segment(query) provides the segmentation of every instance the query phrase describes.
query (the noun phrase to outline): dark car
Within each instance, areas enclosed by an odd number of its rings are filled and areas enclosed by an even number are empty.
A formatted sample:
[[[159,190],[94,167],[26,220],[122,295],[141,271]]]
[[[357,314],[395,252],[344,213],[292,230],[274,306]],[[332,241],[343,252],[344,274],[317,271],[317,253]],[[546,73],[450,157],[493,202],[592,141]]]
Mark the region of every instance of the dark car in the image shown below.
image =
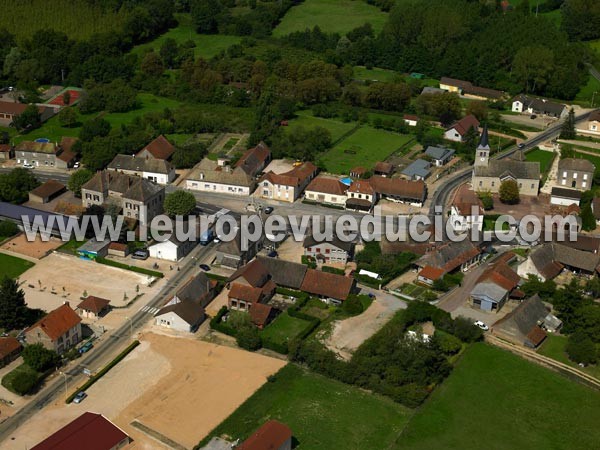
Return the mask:
[[[265,208],[264,211],[265,214],[271,214],[273,212],[274,208],[270,206],[269,206]]]
[[[210,271],[211,270],[210,266],[209,266],[206,264],[200,264],[199,266],[202,270],[206,271]]]
[[[145,249],[141,249],[133,252],[132,257],[134,259],[140,260],[144,260],[148,259],[149,255],[149,251]]]
[[[81,347],[79,349],[79,353],[82,354],[87,352],[93,348],[93,344],[92,342],[88,342]]]
[[[519,143],[518,146],[519,149],[523,149],[525,146],[525,144],[523,143]]]
[[[269,252],[267,256],[270,257],[277,257],[278,255],[277,251],[273,250]]]
[[[537,115],[533,114],[530,116],[530,120],[531,118],[532,120],[537,118]]]

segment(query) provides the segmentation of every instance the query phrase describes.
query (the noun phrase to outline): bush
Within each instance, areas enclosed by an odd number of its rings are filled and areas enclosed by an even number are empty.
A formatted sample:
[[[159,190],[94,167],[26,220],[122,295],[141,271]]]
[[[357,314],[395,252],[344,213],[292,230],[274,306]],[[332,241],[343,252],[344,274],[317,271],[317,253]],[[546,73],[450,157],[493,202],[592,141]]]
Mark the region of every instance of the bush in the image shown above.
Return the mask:
[[[251,351],[255,351],[261,348],[261,339],[258,331],[253,325],[248,327],[244,327],[238,331],[236,339],[238,346],[244,349]]]
[[[459,352],[462,347],[461,341],[456,337],[450,334],[440,331],[436,330],[434,337],[434,342],[439,348],[443,353],[451,355]]]
[[[334,267],[328,266],[324,266],[320,269],[324,272],[331,273],[339,275],[345,275],[345,271],[343,269],[339,269]]]
[[[22,396],[30,393],[38,386],[41,380],[41,376],[34,370],[26,364],[22,364],[3,377],[1,383],[4,387],[10,391]]]
[[[59,358],[56,352],[47,349],[40,343],[26,346],[22,352],[22,356],[25,363],[37,372],[43,372],[57,365]]]
[[[314,258],[311,257],[306,255],[302,255],[301,258],[301,260],[302,264],[306,265],[310,268],[312,269],[316,269],[317,267],[317,265],[314,259]]]
[[[598,356],[598,351],[592,339],[582,332],[576,332],[569,336],[565,350],[571,360],[577,363],[590,364],[597,362]]]
[[[343,310],[349,314],[353,315],[357,315],[362,313],[364,309],[361,300],[356,296],[349,296],[343,304]]]
[[[0,221],[0,238],[9,237],[13,236],[18,233],[19,230],[17,225],[15,223],[8,221]]]

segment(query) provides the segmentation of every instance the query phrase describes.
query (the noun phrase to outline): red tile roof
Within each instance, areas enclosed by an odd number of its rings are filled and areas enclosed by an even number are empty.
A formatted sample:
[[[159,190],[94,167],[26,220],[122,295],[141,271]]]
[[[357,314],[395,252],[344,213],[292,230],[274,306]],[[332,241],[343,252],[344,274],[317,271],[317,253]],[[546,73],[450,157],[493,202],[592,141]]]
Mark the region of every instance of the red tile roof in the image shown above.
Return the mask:
[[[127,244],[116,242],[111,242],[108,248],[112,250],[115,250],[123,252],[127,251],[128,247]]]
[[[374,167],[374,171],[382,173],[389,174],[393,172],[394,168],[393,164],[384,162],[377,162]]]
[[[490,281],[510,292],[517,287],[521,279],[519,275],[504,262],[500,261],[488,267],[479,278],[477,282]]]
[[[310,294],[331,298],[342,301],[346,300],[354,287],[355,283],[354,278],[344,276],[312,269],[308,269],[305,276],[300,289],[301,290]]]
[[[356,181],[352,183],[347,192],[351,192],[364,194],[373,195],[375,194],[375,190],[369,181],[370,180],[365,180],[361,181]]]
[[[259,327],[263,327],[267,325],[268,321],[273,309],[271,306],[260,303],[253,303],[249,311],[250,317],[253,324]]]
[[[409,114],[404,114],[403,117],[404,120],[415,121],[419,121],[418,116]]]
[[[321,177],[315,177],[307,187],[305,191],[312,191],[320,193],[324,193],[333,195],[337,195],[344,196],[349,187],[337,179],[333,178]]]
[[[28,332],[33,330],[39,327],[53,342],[61,336],[81,322],[81,318],[75,313],[67,302],[56,309],[52,311],[26,330]]]
[[[141,150],[138,154],[145,150],[147,150],[153,157],[157,159],[168,160],[172,156],[175,151],[175,147],[162,135],[160,135]]]
[[[368,180],[371,184],[376,192],[384,195],[399,196],[416,200],[422,200],[425,198],[426,186],[425,182],[422,180],[415,181],[398,178],[390,178],[378,176],[374,176]]]
[[[263,176],[260,181],[267,180],[274,184],[297,187],[304,183],[316,173],[318,169],[312,162],[306,162],[300,165],[285,173],[277,174],[271,171]]]
[[[246,153],[239,159],[235,165],[235,167],[241,167],[248,175],[255,176],[263,168],[266,162],[270,159],[271,153],[270,149],[262,140],[257,146],[246,151]]]
[[[100,313],[104,309],[110,304],[110,300],[105,299],[93,296],[89,296],[80,303],[77,307],[77,309],[81,309],[86,311],[90,311],[96,314]]]
[[[10,152],[12,148],[11,145],[7,144],[0,144],[0,153],[6,153]]]
[[[419,272],[419,276],[434,281],[441,278],[446,273],[443,269],[430,266],[426,266]]]
[[[252,435],[239,446],[237,450],[278,450],[286,441],[292,437],[292,432],[288,426],[276,420],[270,420],[264,424]]]
[[[545,339],[547,337],[547,333],[541,328],[539,326],[535,325],[530,331],[527,335],[527,338],[533,345],[535,347],[539,346]]]
[[[12,337],[6,337],[4,338],[0,338],[0,360],[8,356],[22,347],[20,343],[16,338]]]
[[[480,124],[476,117],[472,115],[468,115],[453,124],[449,129],[454,128],[462,137],[472,128],[478,128]]]
[[[230,277],[228,281],[232,282],[241,277],[248,281],[249,284],[254,287],[263,287],[267,280],[269,276],[269,273],[267,269],[259,260],[256,259],[241,267]]]
[[[28,105],[20,103],[12,102],[0,101],[0,112],[3,113],[8,113],[13,115],[17,114],[16,115],[20,114],[26,109]]]
[[[254,287],[237,283],[233,283],[229,293],[227,297],[253,303],[257,303],[260,301],[263,291],[260,287]]]
[[[110,450],[125,440],[129,440],[129,436],[102,415],[89,412],[86,412],[41,442],[30,450]]]

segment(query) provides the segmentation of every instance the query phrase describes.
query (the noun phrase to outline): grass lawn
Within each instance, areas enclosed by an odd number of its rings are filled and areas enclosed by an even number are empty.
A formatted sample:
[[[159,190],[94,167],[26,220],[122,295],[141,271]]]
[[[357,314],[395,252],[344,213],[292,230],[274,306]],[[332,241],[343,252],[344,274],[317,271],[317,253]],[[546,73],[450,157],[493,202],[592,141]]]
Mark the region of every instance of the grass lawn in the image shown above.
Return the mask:
[[[387,18],[387,14],[364,1],[342,0],[307,0],[302,3],[291,8],[274,31],[273,35],[277,37],[284,36],[296,31],[303,31],[307,28],[311,29],[316,25],[330,33],[336,33],[344,34],[368,22],[372,25],[376,33],[382,30]]]
[[[328,172],[340,174],[347,174],[352,167],[360,166],[370,169],[374,166],[376,162],[384,160],[393,153],[398,150],[412,139],[412,135],[403,135],[383,130],[379,130],[369,126],[363,126],[320,157]]]
[[[305,330],[311,324],[308,321],[293,317],[286,312],[281,314],[261,332],[262,336],[278,343],[285,344]]]
[[[245,439],[267,420],[276,419],[288,425],[291,429],[300,449],[307,450],[329,450],[333,449],[356,450],[379,450],[389,448],[408,421],[411,411],[387,398],[370,394],[360,389],[312,373],[292,364],[288,364],[275,375],[275,381],[268,382],[213,431],[210,436],[230,435],[233,439]]]
[[[177,27],[171,29],[161,36],[150,42],[136,46],[131,52],[137,54],[142,54],[146,51],[152,49],[158,51],[163,43],[167,39],[174,39],[179,45],[190,40],[195,43],[194,52],[195,56],[209,59],[217,55],[232,45],[237,44],[241,41],[241,36],[219,35],[212,35],[196,34],[189,14],[175,14],[179,24]]]
[[[3,277],[5,275],[12,278],[16,278],[29,269],[35,265],[34,263],[26,260],[22,259],[9,255],[0,253],[0,273]]]
[[[346,123],[338,120],[318,117],[314,117],[311,111],[306,110],[296,112],[297,117],[289,121],[288,130],[292,130],[301,126],[307,129],[311,129],[317,126],[327,129],[331,134],[332,142],[336,141],[356,126],[356,122],[350,122]]]
[[[575,100],[585,106],[591,106],[592,98],[594,101],[594,105],[597,107],[600,103],[600,81],[594,77],[590,75],[587,84],[581,88],[581,89],[577,94]],[[594,95],[595,92],[599,92],[595,96]],[[598,51],[600,54],[600,47]]]
[[[596,39],[598,40],[590,41],[588,43],[592,49],[599,53],[600,53],[600,39]]]
[[[404,82],[404,77],[398,73],[394,71],[390,70],[377,68],[369,69],[363,66],[356,66],[353,68],[354,74],[354,78],[358,80],[364,80],[386,82],[391,82],[400,79]]]
[[[538,353],[546,356],[568,365],[572,366],[584,371],[590,375],[600,379],[600,366],[597,365],[589,366],[582,368],[569,359],[565,351],[565,347],[567,343],[568,338],[565,336],[549,335],[539,349]]]
[[[2,379],[2,386],[3,386],[10,391],[19,395],[21,395],[17,392],[16,392],[13,386],[14,380],[24,374],[30,374],[36,377],[39,381],[42,377],[42,375],[25,363],[23,363],[5,375]]]
[[[550,165],[554,157],[554,152],[545,151],[540,149],[534,149],[526,154],[526,160],[529,161],[536,162],[536,161],[540,163],[540,172],[545,173],[550,167]]]
[[[600,428],[596,425],[600,419],[600,394],[547,369],[533,364],[515,355],[482,343],[478,343],[468,348],[448,379],[439,387],[414,416],[393,449],[401,450],[460,449],[494,449],[511,450],[552,448],[557,449],[573,449],[596,448],[600,438]]]

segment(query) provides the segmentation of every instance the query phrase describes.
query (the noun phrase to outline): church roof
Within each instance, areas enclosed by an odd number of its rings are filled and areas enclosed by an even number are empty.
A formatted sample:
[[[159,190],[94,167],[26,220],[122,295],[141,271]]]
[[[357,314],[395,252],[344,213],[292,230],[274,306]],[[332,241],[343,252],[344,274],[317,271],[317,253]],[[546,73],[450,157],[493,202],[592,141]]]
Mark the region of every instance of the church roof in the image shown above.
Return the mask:
[[[485,149],[489,150],[490,149],[488,133],[488,129],[487,124],[486,124],[483,129],[483,130],[478,147],[478,149]]]
[[[521,179],[540,180],[540,162],[520,161],[509,159],[503,159],[501,160],[490,160],[487,166],[474,166],[474,175],[477,177],[490,177],[497,178],[511,175],[516,179]]]

